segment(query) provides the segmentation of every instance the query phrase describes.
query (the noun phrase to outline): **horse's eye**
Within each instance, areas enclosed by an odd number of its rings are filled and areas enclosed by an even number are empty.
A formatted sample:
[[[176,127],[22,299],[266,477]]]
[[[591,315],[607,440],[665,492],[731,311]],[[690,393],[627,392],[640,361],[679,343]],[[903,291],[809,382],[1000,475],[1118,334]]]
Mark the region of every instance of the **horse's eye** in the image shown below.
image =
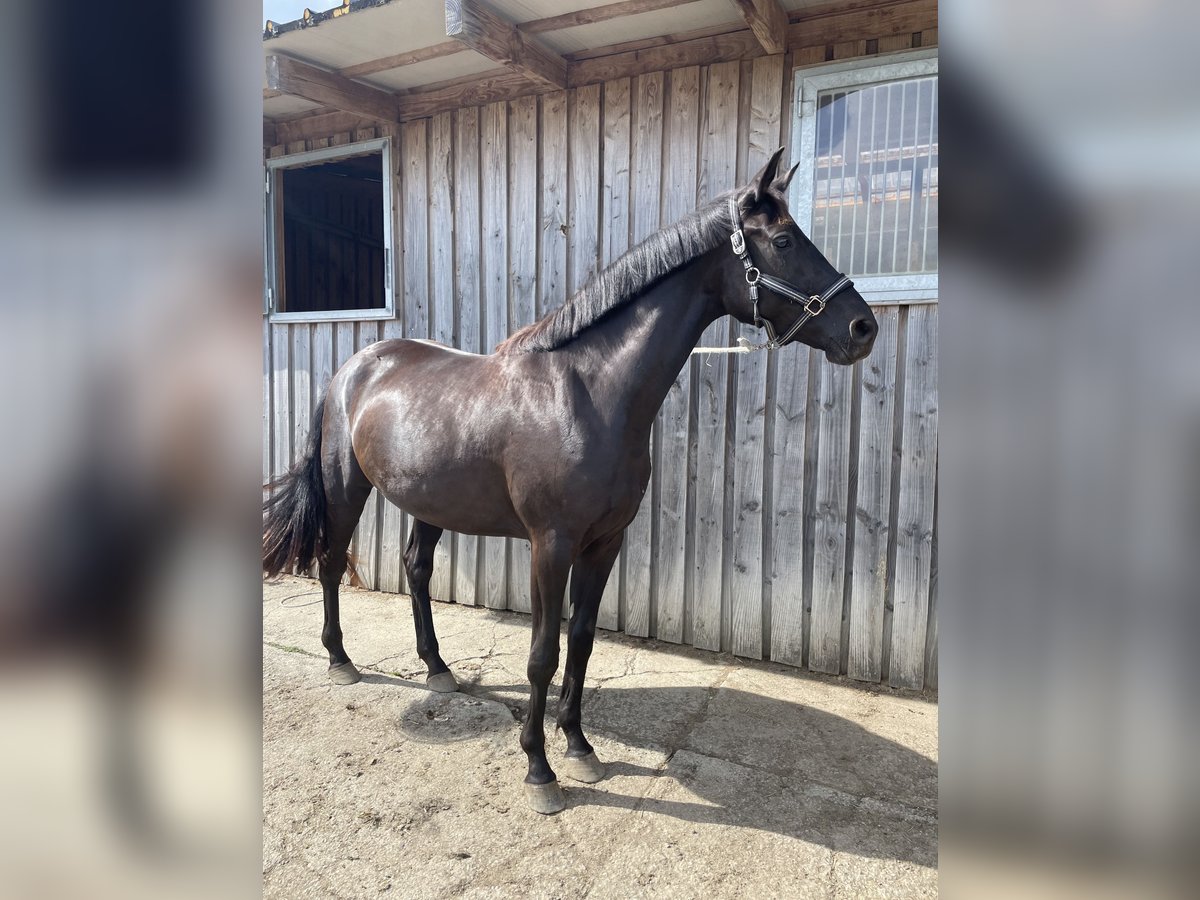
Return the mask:
[[[776,247],[780,249],[785,249],[791,246],[792,242],[790,237],[786,235],[782,235],[774,238],[773,242]]]

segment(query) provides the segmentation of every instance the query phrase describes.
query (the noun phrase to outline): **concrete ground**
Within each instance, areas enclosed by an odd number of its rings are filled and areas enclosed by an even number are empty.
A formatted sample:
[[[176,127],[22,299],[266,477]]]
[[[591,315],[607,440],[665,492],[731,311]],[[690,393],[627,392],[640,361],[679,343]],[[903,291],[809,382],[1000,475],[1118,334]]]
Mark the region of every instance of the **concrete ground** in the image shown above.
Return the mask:
[[[517,734],[527,701],[528,616],[446,604],[433,607],[443,655],[463,687],[459,694],[437,694],[426,690],[407,598],[343,588],[342,621],[347,649],[365,677],[349,688],[330,685],[321,640],[321,603],[316,582],[287,577],[264,586],[263,847],[264,895],[278,898],[337,897],[606,898],[929,897],[937,894],[937,707],[927,699],[813,676],[791,669],[601,632],[590,664],[583,727],[611,774],[595,786],[563,781],[569,807],[555,816],[542,817],[525,808],[520,786],[526,769]],[[551,765],[561,758],[566,743],[547,718]]]

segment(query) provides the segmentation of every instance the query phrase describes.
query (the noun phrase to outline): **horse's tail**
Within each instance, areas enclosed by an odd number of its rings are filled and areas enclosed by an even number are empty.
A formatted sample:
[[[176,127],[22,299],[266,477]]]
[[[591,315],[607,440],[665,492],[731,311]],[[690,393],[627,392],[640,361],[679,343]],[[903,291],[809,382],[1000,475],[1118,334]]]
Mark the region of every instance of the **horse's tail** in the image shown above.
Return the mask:
[[[321,399],[314,413],[304,457],[284,475],[269,485],[270,495],[264,502],[263,543],[263,573],[270,578],[295,566],[303,574],[327,551],[327,536],[325,532],[326,503],[321,464],[321,436],[324,414],[325,399]]]

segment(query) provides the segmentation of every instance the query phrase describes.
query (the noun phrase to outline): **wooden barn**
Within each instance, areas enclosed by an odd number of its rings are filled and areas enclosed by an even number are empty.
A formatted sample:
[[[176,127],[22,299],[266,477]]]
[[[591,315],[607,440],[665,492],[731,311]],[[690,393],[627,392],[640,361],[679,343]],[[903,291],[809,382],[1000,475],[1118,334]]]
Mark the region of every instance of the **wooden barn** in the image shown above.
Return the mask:
[[[872,304],[881,327],[873,354],[849,369],[799,345],[772,353],[693,356],[660,413],[654,433],[654,476],[600,608],[601,628],[905,688],[936,687],[938,197],[937,0],[349,0],[340,7],[265,26],[264,149],[267,247],[264,298],[264,478],[281,474],[304,443],[313,408],[336,369],[357,350],[380,339],[414,335],[481,353],[567,299],[586,279],[641,239],[751,175],[779,144],[802,166],[791,187],[794,218]],[[496,609],[529,610],[529,546],[521,541],[447,534],[438,547],[433,597]],[[367,505],[352,551],[364,584],[385,591],[405,591],[401,557],[409,526],[401,511],[375,496]],[[709,329],[702,344],[722,347],[759,333],[726,319]]]

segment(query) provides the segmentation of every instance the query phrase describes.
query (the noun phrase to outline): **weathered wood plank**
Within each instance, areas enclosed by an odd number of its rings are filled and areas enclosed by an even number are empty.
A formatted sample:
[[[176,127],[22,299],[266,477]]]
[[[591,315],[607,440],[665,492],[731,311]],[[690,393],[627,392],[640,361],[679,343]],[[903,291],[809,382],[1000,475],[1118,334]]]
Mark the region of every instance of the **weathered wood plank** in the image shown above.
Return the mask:
[[[634,245],[658,229],[660,217],[662,137],[663,133],[663,74],[656,73],[635,78],[632,91],[631,153],[631,197],[629,202],[630,238]],[[652,612],[653,534],[656,511],[654,504],[655,492],[651,486],[647,490],[636,516],[627,528],[622,554],[624,561],[625,632],[633,635],[649,636],[658,619]]]
[[[541,317],[567,300],[567,253],[569,224],[568,117],[568,94],[562,90],[541,96],[539,137],[541,154],[541,181],[537,301],[536,317]],[[563,602],[563,618],[570,616],[570,602]]]
[[[509,219],[508,215],[507,104],[499,101],[483,108],[481,119],[481,166],[482,178],[481,212],[484,230],[481,248],[482,297],[485,319],[484,352],[489,352],[509,334],[508,307],[508,261]],[[482,539],[482,584],[485,604],[490,608],[507,609],[506,539],[487,537]]]
[[[804,465],[809,380],[809,362],[806,355],[796,354],[786,359],[781,357],[776,371],[774,426],[771,454],[773,495],[772,522],[771,592],[772,598],[771,659],[800,667],[804,653]]]
[[[689,404],[691,389],[691,367],[685,365],[668,393],[657,420],[660,447],[657,457],[659,480],[657,583],[658,603],[657,637],[679,644],[690,639],[688,591],[691,579],[687,570],[689,418]],[[662,224],[673,223],[696,207],[696,197],[699,114],[699,70],[692,67],[669,72],[666,98],[662,184]]]
[[[287,472],[292,463],[291,394],[290,362],[291,352],[290,330],[287,325],[270,325],[272,346],[274,442],[273,478],[278,478]]]
[[[262,429],[263,440],[262,479],[265,486],[273,480],[273,460],[274,422],[272,413],[273,407],[273,371],[271,345],[272,339],[272,326],[264,318],[262,334],[263,382]]]
[[[939,546],[938,535],[938,514],[939,504],[936,485],[934,501],[930,575],[929,614],[926,640],[924,688],[937,691],[939,666],[938,651],[938,617],[937,613],[938,597],[938,550]]]
[[[912,49],[912,33],[901,34],[882,36],[878,38],[878,52],[883,53],[894,52]]]
[[[572,294],[581,288],[597,270],[599,255],[599,191],[601,175],[600,164],[600,107],[601,89],[598,84],[571,92],[569,108],[570,171],[568,263],[568,292]]]
[[[425,339],[429,337],[430,313],[429,281],[429,142],[427,121],[406,123],[399,127],[399,145],[400,199],[402,210],[402,226],[399,231],[402,251],[398,267],[403,298],[400,304],[402,311],[403,337]],[[402,511],[399,521],[400,526],[397,538],[399,553],[398,564],[403,574],[403,554],[407,546],[413,523],[412,517]]]
[[[335,372],[345,364],[356,351],[355,322],[336,322],[334,326],[334,347],[335,351],[334,366]],[[343,579],[343,583],[362,583],[359,559],[361,530],[357,527],[350,548],[350,565],[346,574]]]
[[[430,120],[428,146],[429,291],[428,306],[430,319],[429,338],[451,346],[454,339],[454,229],[452,187],[452,158],[453,152],[452,113],[443,113]],[[435,549],[430,591],[433,598],[445,601],[454,601],[454,563],[455,535],[447,531],[442,537]]]
[[[695,546],[690,592],[693,604],[693,645],[700,648],[716,650],[728,645],[728,636],[724,634],[724,569],[726,565],[725,528],[726,451],[728,356],[721,353],[694,357],[691,362],[697,414],[694,429],[696,447],[695,510],[692,526]],[[738,105],[741,64],[734,62],[709,66],[701,121],[697,204],[704,204],[732,186],[736,180]],[[700,342],[702,346],[727,346],[730,339],[731,325],[724,316],[705,330]]]
[[[628,249],[629,231],[630,129],[630,80],[622,79],[603,85],[603,139],[600,211],[600,267],[607,267]],[[618,557],[604,591],[598,617],[598,627],[616,631],[621,627],[623,586],[622,581],[623,559]]]
[[[457,295],[457,346],[465,351],[478,352],[482,349],[481,332],[480,254],[481,238],[480,205],[480,148],[479,109],[471,108],[454,112],[454,160],[455,291]],[[454,597],[458,603],[476,605],[482,603],[478,582],[478,567],[480,539],[473,535],[457,535],[455,545],[455,580]]]
[[[873,682],[881,681],[883,626],[888,574],[887,567],[888,545],[892,538],[889,528],[899,309],[892,307],[876,307],[874,311],[879,325],[879,330],[871,356],[860,365],[862,369],[854,542],[849,616],[850,620],[847,673],[851,678]]]
[[[298,461],[306,448],[311,417],[312,399],[312,391],[311,326],[304,324],[290,325],[291,339],[290,366],[292,381],[292,411],[291,422],[294,461]]]
[[[378,589],[378,577],[380,541],[379,523],[381,505],[385,502],[377,490],[372,490],[363,510],[356,534],[357,549],[355,557],[364,585],[372,589]],[[379,329],[378,322],[372,321],[359,322],[356,337],[356,350],[362,350],[379,339]]]
[[[892,641],[888,679],[892,686],[918,689],[922,687],[928,615],[937,455],[937,310],[935,306],[910,306],[907,310],[901,446],[892,625]]]
[[[768,356],[764,353],[733,356],[736,380],[735,409],[735,447],[733,465],[733,527],[730,574],[731,651],[738,655],[762,659],[765,644],[770,645],[764,633],[765,619],[764,581],[768,576],[769,563],[764,567],[766,544],[764,513],[769,508],[765,472],[768,449],[766,445]],[[779,145],[780,117],[784,75],[783,56],[768,56],[752,61],[745,173],[757,172]],[[734,333],[756,342],[762,339],[754,326],[736,324]]]
[[[537,256],[538,223],[536,215],[529,215],[530,204],[535,204],[538,191],[538,142],[537,97],[526,97],[513,101],[509,106],[508,146],[510,230],[509,282],[509,330],[514,331],[534,321],[536,316],[538,263]],[[509,608],[528,613],[531,608],[531,550],[529,542],[524,540],[509,540],[508,599]]]
[[[853,376],[852,369],[822,360],[818,367],[816,419],[817,435],[816,490],[814,498],[812,529],[814,550],[812,586],[809,667],[815,671],[837,674],[840,666],[840,657],[847,541],[846,527],[849,486],[849,461]]]
[[[554,92],[542,96],[540,107],[541,180],[539,271],[537,297],[537,316],[541,316],[563,304],[567,298],[568,188],[567,92]]]

